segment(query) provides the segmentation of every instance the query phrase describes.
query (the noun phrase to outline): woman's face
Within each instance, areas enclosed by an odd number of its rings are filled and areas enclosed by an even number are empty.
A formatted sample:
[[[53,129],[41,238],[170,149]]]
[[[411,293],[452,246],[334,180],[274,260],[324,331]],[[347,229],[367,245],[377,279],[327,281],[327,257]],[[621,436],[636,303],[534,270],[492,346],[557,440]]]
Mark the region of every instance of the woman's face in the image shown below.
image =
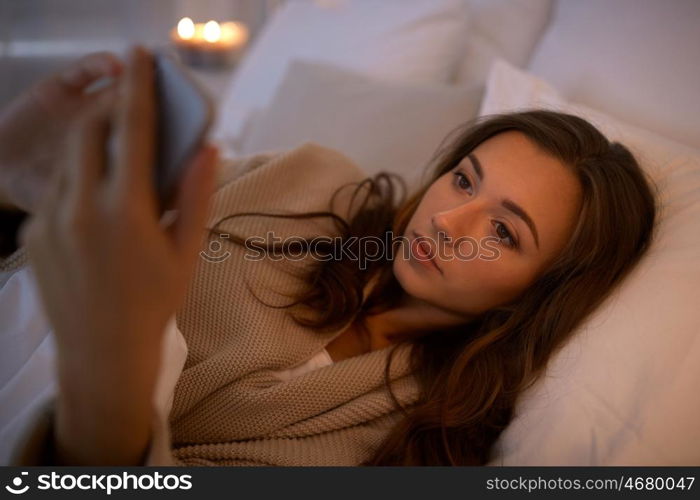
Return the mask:
[[[579,182],[571,171],[556,159],[544,152],[522,133],[509,130],[489,139],[477,147],[454,168],[437,179],[428,189],[407,226],[403,241],[393,263],[394,274],[407,294],[452,314],[472,316],[515,299],[561,251],[571,235],[580,208],[581,194]],[[428,250],[430,254],[421,253],[421,247]]]

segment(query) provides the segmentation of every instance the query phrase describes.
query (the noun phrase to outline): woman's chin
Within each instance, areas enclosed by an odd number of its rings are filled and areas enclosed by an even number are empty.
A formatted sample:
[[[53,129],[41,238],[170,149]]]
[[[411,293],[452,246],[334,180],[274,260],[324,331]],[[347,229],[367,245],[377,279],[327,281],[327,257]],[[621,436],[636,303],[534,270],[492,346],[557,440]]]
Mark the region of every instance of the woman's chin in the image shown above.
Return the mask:
[[[409,295],[416,297],[421,297],[425,294],[426,290],[429,285],[424,274],[413,267],[409,259],[405,259],[401,256],[397,256],[393,263],[392,267],[394,275],[404,291]]]

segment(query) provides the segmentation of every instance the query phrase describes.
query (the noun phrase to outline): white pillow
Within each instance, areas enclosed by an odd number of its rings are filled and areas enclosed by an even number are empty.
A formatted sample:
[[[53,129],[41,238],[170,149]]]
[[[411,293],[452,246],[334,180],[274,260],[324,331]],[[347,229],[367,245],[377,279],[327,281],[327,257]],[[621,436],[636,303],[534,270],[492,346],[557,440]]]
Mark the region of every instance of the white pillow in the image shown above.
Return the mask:
[[[363,75],[326,64],[294,60],[284,78],[283,83],[268,109],[253,123],[250,133],[242,147],[242,154],[247,155],[263,151],[291,149],[304,142],[311,141],[343,152],[370,174],[383,170],[403,174],[410,184],[416,182],[446,135],[458,126],[475,117],[478,109],[480,93],[473,88],[439,84],[429,85],[400,84],[369,78]]]
[[[255,40],[233,76],[212,134],[214,139],[233,153],[238,153],[239,137],[251,112],[265,108],[273,96],[292,59],[307,59],[330,63],[382,79],[418,83],[446,82],[451,76],[459,58],[462,41],[468,34],[469,19],[467,7],[463,0],[337,0],[331,1],[289,0],[277,11]]]
[[[485,85],[491,64],[497,58],[502,58],[519,67],[525,67],[528,63],[537,43],[545,31],[552,8],[552,0],[465,0],[469,7],[471,22],[470,33],[465,45],[455,78],[457,82]]]
[[[585,0],[559,0],[552,20],[531,61],[530,71],[555,85],[566,98],[606,111],[629,122],[696,148],[700,148],[700,60],[697,55],[700,44],[700,3],[696,0]]]
[[[601,306],[574,337],[550,362],[546,376],[537,382],[519,403],[514,420],[497,442],[492,465],[700,465],[700,402],[697,385],[700,380],[700,313],[696,293],[700,286],[700,266],[696,263],[700,252],[700,153],[628,125],[589,108],[568,103],[547,83],[517,69],[503,61],[497,61],[491,72],[481,112],[487,114],[537,107],[543,107],[579,115],[595,123],[609,138],[630,146],[641,158],[641,164],[659,183],[663,210],[657,236],[648,253],[612,297]]]

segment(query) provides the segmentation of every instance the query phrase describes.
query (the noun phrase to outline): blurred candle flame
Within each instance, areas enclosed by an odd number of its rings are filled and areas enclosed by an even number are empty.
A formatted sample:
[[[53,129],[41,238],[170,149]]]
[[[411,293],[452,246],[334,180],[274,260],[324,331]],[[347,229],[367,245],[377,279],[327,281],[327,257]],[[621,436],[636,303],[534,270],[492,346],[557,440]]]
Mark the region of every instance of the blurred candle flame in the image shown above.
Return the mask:
[[[221,39],[221,28],[218,22],[211,20],[205,24],[203,37],[207,42],[214,43]]]
[[[205,67],[218,68],[229,66],[239,59],[245,47],[249,37],[248,29],[244,23],[236,21],[219,22],[211,20],[206,23],[194,23],[190,17],[182,17],[175,28],[170,29],[170,38],[175,45],[182,60],[188,64]]]
[[[191,18],[185,17],[178,22],[177,29],[178,34],[183,40],[187,40],[192,39],[195,33],[195,26]]]

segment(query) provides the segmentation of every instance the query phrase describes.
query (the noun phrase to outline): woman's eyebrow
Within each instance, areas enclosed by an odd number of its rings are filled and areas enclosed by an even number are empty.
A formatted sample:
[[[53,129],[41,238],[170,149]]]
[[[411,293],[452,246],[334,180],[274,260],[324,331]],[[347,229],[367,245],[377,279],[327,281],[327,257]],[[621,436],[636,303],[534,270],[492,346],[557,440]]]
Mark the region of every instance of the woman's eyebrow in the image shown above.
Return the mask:
[[[477,158],[473,153],[469,153],[468,156],[477,175],[480,181],[482,181],[484,177],[484,176],[480,161]]]
[[[510,211],[523,220],[530,229],[533,235],[536,245],[539,251],[539,243],[538,232],[533,220],[524,209],[513,201],[507,198],[501,200],[502,206]],[[478,177],[481,183],[485,177],[484,171],[480,162],[473,152],[467,155],[470,160],[474,170]]]

